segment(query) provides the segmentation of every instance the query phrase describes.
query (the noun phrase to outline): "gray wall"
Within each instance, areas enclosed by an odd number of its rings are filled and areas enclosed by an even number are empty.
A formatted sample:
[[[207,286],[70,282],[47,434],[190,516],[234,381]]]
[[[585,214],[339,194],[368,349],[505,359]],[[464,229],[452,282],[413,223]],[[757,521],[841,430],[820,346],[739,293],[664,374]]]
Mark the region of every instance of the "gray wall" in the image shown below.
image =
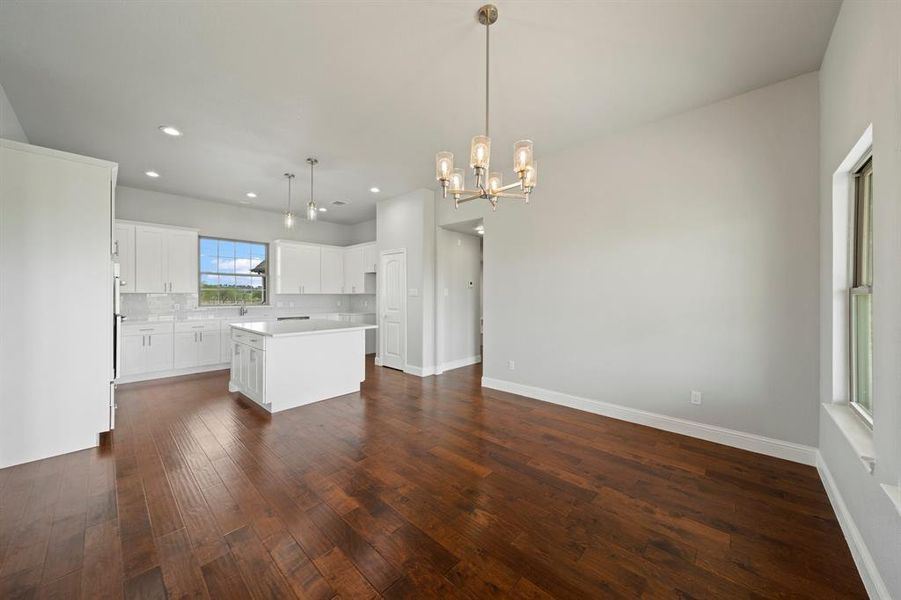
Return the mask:
[[[484,217],[484,376],[813,446],[817,440],[818,121],[817,75],[809,74],[549,156],[540,155],[542,179],[530,206],[503,201],[495,213],[476,202],[454,212],[451,201],[438,201],[438,224]],[[702,390],[705,402],[699,406],[689,404],[690,390]],[[508,370],[508,360],[515,360],[515,370]]]
[[[833,269],[832,175],[869,125],[873,125],[874,205],[874,271],[873,300],[874,328],[873,437],[876,459],[874,474],[867,473],[842,431],[823,409],[818,442],[821,454],[888,590],[888,597],[901,599],[901,517],[879,484],[901,485],[901,305],[901,271],[898,267],[901,254],[901,65],[901,2],[844,2],[820,71],[821,135],[820,192],[820,340],[820,398],[826,404],[834,399],[833,375],[845,366],[833,358],[833,328],[843,326],[833,321]]]
[[[407,288],[407,364],[416,369],[428,369],[434,367],[434,345],[435,229],[434,199],[432,191],[421,189],[390,199],[380,200],[377,205],[377,245],[379,252],[402,248],[406,248]]]
[[[343,246],[375,239],[373,227],[367,223],[352,226],[318,221],[313,224],[299,219],[293,230],[285,230],[280,213],[241,206],[122,186],[118,186],[116,193],[116,217],[122,219],[199,228],[202,235],[209,235],[256,241],[270,242],[276,239],[290,239]]]
[[[438,228],[436,240],[436,267],[436,299],[436,362],[442,368],[447,368],[447,364],[469,359],[480,355],[481,279],[481,242],[480,237]],[[469,282],[474,283],[470,289]]]
[[[29,143],[27,137],[23,129],[13,108],[10,103],[6,94],[0,84],[0,138],[4,138],[25,143]]]

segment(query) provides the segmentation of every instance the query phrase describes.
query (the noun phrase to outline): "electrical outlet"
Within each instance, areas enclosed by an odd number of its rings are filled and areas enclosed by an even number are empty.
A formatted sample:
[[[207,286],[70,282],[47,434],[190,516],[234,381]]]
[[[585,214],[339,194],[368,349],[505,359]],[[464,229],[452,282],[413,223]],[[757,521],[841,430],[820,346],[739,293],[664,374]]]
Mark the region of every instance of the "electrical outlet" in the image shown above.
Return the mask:
[[[508,363],[508,369],[511,370],[515,370],[515,361],[513,360],[509,360]]]
[[[702,405],[702,395],[701,391],[691,390],[690,403],[696,405]]]

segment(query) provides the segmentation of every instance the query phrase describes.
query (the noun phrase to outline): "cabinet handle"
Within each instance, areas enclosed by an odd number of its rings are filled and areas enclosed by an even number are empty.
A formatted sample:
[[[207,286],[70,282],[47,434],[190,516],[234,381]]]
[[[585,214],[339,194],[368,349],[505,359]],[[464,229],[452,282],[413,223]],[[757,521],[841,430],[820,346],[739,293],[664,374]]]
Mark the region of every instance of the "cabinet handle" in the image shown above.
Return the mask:
[[[148,346],[152,346],[152,335],[149,335],[147,336],[148,340]]]
[[[146,346],[146,336],[144,335],[142,335],[142,347]]]
[[[145,329],[141,329],[138,331],[153,331],[153,328],[143,328]]]
[[[203,331],[199,332],[200,336],[200,342],[203,342],[203,332],[201,332]]]
[[[198,340],[198,336],[196,330],[194,333],[194,342],[196,343]]]
[[[115,240],[114,243],[114,256],[118,257],[119,255],[119,244],[118,240]]]

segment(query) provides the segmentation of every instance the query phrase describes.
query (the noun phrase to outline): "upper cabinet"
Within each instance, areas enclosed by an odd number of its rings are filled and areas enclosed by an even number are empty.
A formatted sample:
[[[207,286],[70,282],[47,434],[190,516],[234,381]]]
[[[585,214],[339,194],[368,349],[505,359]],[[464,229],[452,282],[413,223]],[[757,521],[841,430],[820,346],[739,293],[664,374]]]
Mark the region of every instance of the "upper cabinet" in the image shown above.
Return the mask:
[[[196,293],[198,288],[198,257],[197,253],[198,235],[195,230],[122,222],[117,222],[115,227],[116,237],[115,247],[120,268],[120,291],[144,293]]]
[[[114,260],[120,265],[120,292],[127,293],[135,291],[135,255],[134,251],[135,237],[135,225],[126,223],[116,222],[114,230]]]
[[[378,254],[376,244],[373,243],[362,246],[363,250],[363,255],[362,259],[363,265],[363,273],[373,273],[377,272]]]
[[[279,240],[272,243],[270,251],[274,265],[273,273],[274,293],[279,294],[316,294],[321,293],[322,255],[322,249],[318,246],[283,241]]]
[[[363,293],[364,289],[363,248],[359,246],[346,248],[344,252],[344,293],[352,294]]]
[[[338,247],[321,247],[321,293],[326,294],[340,294],[345,293],[344,268],[344,253],[342,248]]]

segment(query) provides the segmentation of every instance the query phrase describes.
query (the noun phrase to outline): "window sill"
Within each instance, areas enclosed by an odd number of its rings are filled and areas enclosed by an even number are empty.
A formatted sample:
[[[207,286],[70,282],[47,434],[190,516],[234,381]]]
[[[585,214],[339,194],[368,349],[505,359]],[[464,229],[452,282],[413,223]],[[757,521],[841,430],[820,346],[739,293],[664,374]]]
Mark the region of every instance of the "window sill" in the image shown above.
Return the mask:
[[[867,471],[872,475],[876,464],[875,449],[872,432],[861,419],[847,403],[823,403],[824,408],[831,417],[850,444]]]

